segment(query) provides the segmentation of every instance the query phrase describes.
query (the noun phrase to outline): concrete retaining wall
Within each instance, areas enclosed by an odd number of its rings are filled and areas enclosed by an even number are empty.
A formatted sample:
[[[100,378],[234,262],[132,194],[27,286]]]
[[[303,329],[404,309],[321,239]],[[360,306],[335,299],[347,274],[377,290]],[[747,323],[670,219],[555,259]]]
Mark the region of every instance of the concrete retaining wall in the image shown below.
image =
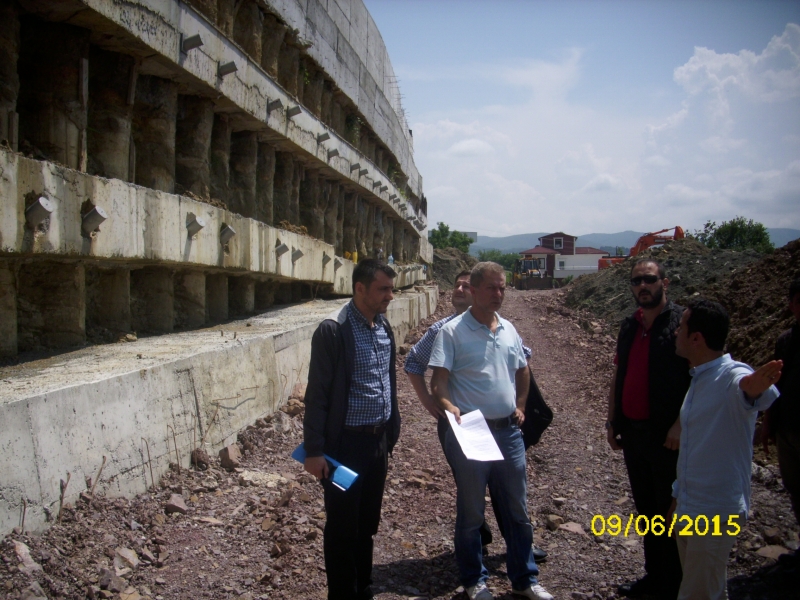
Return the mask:
[[[286,400],[295,382],[307,382],[311,336],[321,319],[348,300],[310,302],[277,309],[251,319],[229,323],[220,328],[149,338],[135,342],[87,349],[50,359],[0,370],[0,504],[0,535],[19,525],[23,497],[28,504],[25,528],[42,529],[58,511],[59,481],[72,474],[65,501],[74,503],[86,486],[86,477],[95,477],[105,455],[108,460],[97,489],[107,495],[131,495],[143,492],[151,483],[149,465],[157,479],[176,458],[169,426],[175,431],[181,465],[187,468],[193,443],[204,435],[209,453],[234,441],[238,431],[258,418],[271,414]],[[387,314],[399,341],[411,328],[435,310],[439,292],[435,287],[418,287],[412,292],[398,293]]]

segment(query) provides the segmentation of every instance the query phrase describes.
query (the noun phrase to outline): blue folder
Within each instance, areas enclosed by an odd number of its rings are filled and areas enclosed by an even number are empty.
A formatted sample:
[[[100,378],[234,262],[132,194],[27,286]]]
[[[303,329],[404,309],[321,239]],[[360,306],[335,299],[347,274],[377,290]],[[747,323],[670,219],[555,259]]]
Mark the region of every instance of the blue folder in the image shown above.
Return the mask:
[[[331,483],[340,489],[344,491],[348,489],[358,477],[357,473],[327,455],[323,455],[328,462],[331,470],[330,477]],[[302,443],[292,452],[291,457],[299,462],[304,463],[306,457],[306,453]]]

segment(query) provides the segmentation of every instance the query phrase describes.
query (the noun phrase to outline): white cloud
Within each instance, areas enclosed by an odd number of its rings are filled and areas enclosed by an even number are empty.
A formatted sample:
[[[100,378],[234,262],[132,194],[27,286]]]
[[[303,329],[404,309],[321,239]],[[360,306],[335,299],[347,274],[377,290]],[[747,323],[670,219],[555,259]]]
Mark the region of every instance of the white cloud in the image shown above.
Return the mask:
[[[481,139],[471,138],[470,139],[462,140],[454,144],[448,148],[447,153],[452,156],[463,157],[469,157],[484,156],[495,153],[495,149],[489,144]]]

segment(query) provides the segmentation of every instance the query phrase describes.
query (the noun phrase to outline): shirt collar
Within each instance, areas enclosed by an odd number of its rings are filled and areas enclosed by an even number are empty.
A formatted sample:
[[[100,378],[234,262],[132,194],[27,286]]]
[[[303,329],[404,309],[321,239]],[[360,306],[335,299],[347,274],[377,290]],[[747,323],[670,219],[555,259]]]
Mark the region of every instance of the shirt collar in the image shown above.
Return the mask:
[[[730,354],[724,354],[723,356],[703,364],[697,367],[692,368],[689,372],[692,377],[701,374],[706,371],[715,369],[733,362]]]
[[[474,317],[471,312],[471,308],[469,308],[462,314],[462,318],[466,323],[471,330],[475,331],[481,328],[490,329],[477,321]],[[504,328],[500,316],[495,312],[498,322],[498,329]]]
[[[348,304],[348,311],[350,316],[360,323],[367,327],[370,327],[370,324],[364,316],[358,309],[355,305],[352,299]],[[383,325],[383,314],[377,314],[374,319],[374,326]]]

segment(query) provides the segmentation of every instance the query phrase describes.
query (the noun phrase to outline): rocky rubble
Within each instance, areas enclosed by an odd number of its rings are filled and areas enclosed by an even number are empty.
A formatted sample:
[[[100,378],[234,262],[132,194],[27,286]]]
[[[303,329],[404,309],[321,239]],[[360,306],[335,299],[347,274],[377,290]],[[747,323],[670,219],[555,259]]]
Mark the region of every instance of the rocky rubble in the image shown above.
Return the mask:
[[[107,598],[128,600],[237,599],[325,599],[325,574],[322,559],[322,533],[325,517],[320,486],[288,455],[301,440],[303,387],[293,390],[294,399],[269,419],[261,419],[238,434],[239,466],[222,467],[219,454],[207,455],[196,469],[169,472],[154,489],[133,499],[86,497],[75,506],[65,507],[61,521],[42,534],[16,531],[0,542],[0,589],[6,598]],[[643,574],[642,543],[637,535],[594,535],[598,516],[627,515],[634,511],[622,457],[608,448],[602,426],[614,342],[605,323],[592,314],[564,307],[564,290],[518,292],[509,290],[503,312],[533,349],[532,370],[556,417],[539,444],[528,451],[528,491],[535,541],[551,554],[541,568],[541,582],[560,599],[614,599],[617,584]],[[397,377],[404,430],[389,465],[381,526],[375,544],[375,589],[378,600],[409,598],[464,599],[453,555],[452,536],[455,517],[455,487],[436,438],[435,421],[420,407],[406,378]],[[795,593],[798,580],[774,573],[777,555],[797,547],[798,531],[775,467],[761,464],[754,471],[752,517],[737,542],[730,564],[731,599],[776,600]],[[496,538],[485,559],[491,575],[489,583],[497,598],[512,598],[505,574],[505,550],[492,516],[488,517]],[[404,349],[421,336],[427,324],[450,313],[447,296],[443,294],[437,313],[405,339]],[[181,504],[186,508],[168,513],[168,506]],[[398,352],[398,371],[402,373],[403,352]]]

